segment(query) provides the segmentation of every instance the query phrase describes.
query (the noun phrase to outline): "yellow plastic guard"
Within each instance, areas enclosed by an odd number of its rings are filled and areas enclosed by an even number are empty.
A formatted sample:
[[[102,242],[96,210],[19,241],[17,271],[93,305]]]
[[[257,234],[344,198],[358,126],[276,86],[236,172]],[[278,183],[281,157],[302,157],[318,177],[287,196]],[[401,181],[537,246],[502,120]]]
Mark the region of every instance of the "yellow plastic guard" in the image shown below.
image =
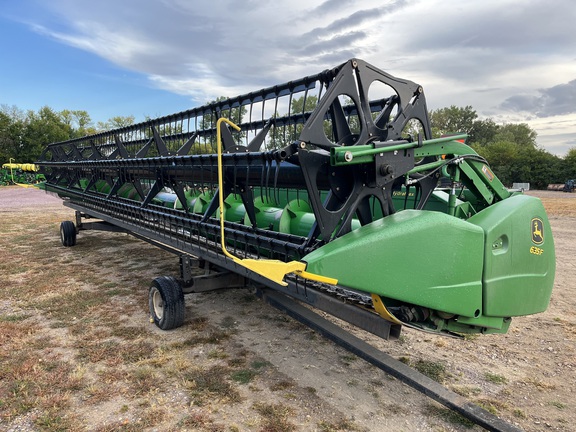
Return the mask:
[[[288,284],[282,280],[287,273],[294,273],[300,271],[304,271],[305,267],[305,264],[300,262],[294,261],[286,263],[278,260],[260,259],[241,259],[234,256],[234,261],[239,264],[281,285],[285,286]]]
[[[242,266],[281,285],[285,286],[288,284],[282,280],[286,274],[295,273],[304,278],[316,281],[335,285],[338,281],[335,279],[311,273],[305,271],[306,267],[305,263],[296,261],[284,262],[279,260],[261,259],[242,259],[233,255],[227,251],[225,243],[224,214],[225,208],[224,204],[223,187],[221,124],[224,121],[239,132],[241,128],[226,118],[219,118],[217,122],[217,141],[218,163],[218,182],[219,206],[221,241],[221,248],[224,254]]]
[[[339,282],[337,279],[312,273],[305,271],[296,271],[295,273],[302,277],[306,279],[328,284],[335,285]]]
[[[381,299],[379,295],[375,294],[371,294],[372,299],[374,308],[379,315],[385,319],[393,323],[402,325],[403,323],[395,317],[389,312],[384,304]]]

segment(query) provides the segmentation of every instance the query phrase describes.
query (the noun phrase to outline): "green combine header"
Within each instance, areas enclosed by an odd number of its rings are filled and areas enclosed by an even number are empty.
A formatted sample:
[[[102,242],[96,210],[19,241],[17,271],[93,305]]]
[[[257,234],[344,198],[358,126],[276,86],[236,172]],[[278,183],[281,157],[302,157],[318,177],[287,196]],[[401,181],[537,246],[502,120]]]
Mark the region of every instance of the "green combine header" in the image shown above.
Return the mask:
[[[47,180],[47,189],[56,193],[76,212],[76,221],[62,222],[61,235],[64,246],[74,246],[78,231],[89,226],[84,220],[94,219],[103,225],[125,231],[180,255],[181,277],[162,276],[153,281],[149,293],[151,319],[161,328],[170,330],[184,321],[184,293],[251,284],[271,288],[328,312],[383,337],[396,337],[402,324],[428,331],[451,333],[505,333],[513,317],[542,312],[547,308],[554,280],[555,258],[553,237],[544,208],[537,198],[509,192],[492,172],[486,161],[465,144],[466,135],[433,139],[422,86],[392,76],[363,61],[354,58],[334,68],[296,80],[127,127],[64,142],[49,144],[37,163]],[[201,277],[194,273],[197,266],[203,269]],[[449,187],[439,189],[440,180]]]

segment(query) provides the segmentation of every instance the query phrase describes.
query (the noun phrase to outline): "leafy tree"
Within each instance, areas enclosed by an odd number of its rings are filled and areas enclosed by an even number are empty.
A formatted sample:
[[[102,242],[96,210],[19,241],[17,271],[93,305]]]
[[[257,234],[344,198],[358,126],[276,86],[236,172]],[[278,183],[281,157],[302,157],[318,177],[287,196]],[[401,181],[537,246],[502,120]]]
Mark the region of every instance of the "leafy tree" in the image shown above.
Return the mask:
[[[562,178],[569,179],[576,179],[576,147],[572,147],[568,152],[563,161]]]
[[[301,123],[299,124],[290,124],[279,127],[275,127],[271,130],[269,139],[266,145],[268,149],[281,148],[287,146],[299,137],[304,125]],[[296,116],[314,110],[318,103],[318,96],[314,95],[308,95],[305,100],[304,96],[298,98],[292,99],[290,108],[288,113],[280,114],[276,112],[275,117],[283,117]],[[331,136],[330,125],[325,126],[325,131]]]
[[[25,123],[25,113],[14,106],[2,105],[0,108],[0,165],[9,161],[11,158],[18,159],[17,151],[22,137]]]
[[[135,122],[135,118],[133,114],[129,116],[117,116],[111,117],[108,121],[104,122],[97,122],[97,130],[103,131],[120,128],[133,125]]]
[[[201,143],[196,142],[193,148],[195,153],[212,153],[216,151],[216,129],[217,122],[220,117],[223,117],[228,119],[237,125],[240,126],[247,112],[245,105],[240,107],[227,109],[219,112],[215,111],[205,112],[198,126],[199,130],[209,130],[213,129],[215,133],[204,136]],[[231,129],[232,136],[237,144],[243,144],[241,143],[246,134],[243,132],[238,132]],[[221,96],[209,103],[213,104],[224,101],[228,99],[227,97]]]
[[[532,129],[526,124],[522,123],[518,124],[506,124],[500,125],[494,138],[495,141],[507,141],[516,143],[522,146],[528,146],[534,148],[536,147],[537,132]]]
[[[7,114],[0,110],[0,166],[5,160],[9,160],[10,154],[9,150],[11,146],[11,140],[12,140],[10,132],[9,132],[12,124],[12,120]]]
[[[472,144],[483,146],[491,143],[495,141],[495,138],[501,126],[497,124],[491,119],[485,119],[483,120],[475,120],[473,123],[472,128],[469,132],[467,143]]]
[[[429,115],[432,129],[432,133],[434,137],[439,137],[444,135],[448,135],[456,133],[464,133],[469,134],[473,131],[474,123],[478,116],[476,112],[470,105],[463,108],[452,105],[452,106],[431,111]]]
[[[498,178],[505,184],[511,185],[515,181],[514,162],[517,157],[519,149],[517,144],[505,141],[501,141],[484,146],[473,145],[472,147],[482,156],[488,161],[492,169]]]
[[[531,187],[537,189],[545,189],[551,183],[564,183],[562,172],[562,159],[555,155],[553,155],[542,149],[538,148],[523,147],[520,152],[517,163],[522,166],[526,181],[531,183]]]
[[[520,143],[505,140],[501,140],[490,144],[482,146],[477,144],[472,147],[481,155],[486,158],[494,172],[504,184],[510,186],[515,182],[526,182],[530,183],[532,188],[537,189],[545,189],[548,184],[563,182],[562,177],[562,167],[563,161],[558,157],[542,149]]]
[[[36,113],[32,111],[28,111],[26,118],[26,124],[22,138],[18,145],[17,154],[18,159],[23,162],[27,161],[32,162],[39,156],[47,144],[66,140],[70,138],[70,129],[62,119],[60,115],[48,106],[44,106]]]
[[[60,114],[63,122],[69,127],[70,133],[71,138],[81,137],[90,134],[96,133],[96,129],[94,127],[90,116],[87,111],[83,110],[68,110],[66,109],[60,112]]]
[[[530,182],[533,188],[544,188],[550,183],[562,183],[567,179],[576,177],[576,148],[571,149],[563,159],[551,154],[536,145],[537,133],[525,124],[497,124],[491,119],[478,120],[476,112],[469,106],[463,108],[453,106],[432,111],[430,115],[434,136],[460,132],[469,134],[468,142],[481,155],[485,157],[498,177],[507,185],[517,182]],[[123,127],[134,124],[135,116],[115,116],[104,122],[99,122],[95,129],[88,113],[82,110],[65,110],[58,112],[46,106],[38,110],[25,112],[14,106],[0,105],[0,160],[3,164],[13,157],[18,163],[34,162],[47,144],[90,134],[99,130]],[[266,143],[267,148],[282,147],[297,139],[302,129],[302,125],[288,124],[271,130]],[[208,130],[215,128],[218,114],[241,124],[247,110],[243,107],[205,114],[198,127]],[[317,96],[293,99],[288,113],[282,116],[293,116],[312,111],[318,104]],[[215,149],[215,135],[202,138],[194,144],[192,153],[212,153]],[[165,126],[159,133],[177,135],[182,131],[179,124]],[[326,137],[332,137],[332,124],[326,119],[324,126]],[[353,117],[348,120],[353,133],[358,130],[357,119]],[[245,137],[245,133],[232,132],[238,144]],[[213,102],[219,102],[227,98],[221,97]],[[341,101],[344,105],[348,103],[345,97]]]
[[[91,125],[90,117],[86,111],[78,111],[64,110],[58,113],[46,105],[35,112],[31,110],[26,113],[14,106],[1,105],[0,110],[0,161],[7,161],[12,158],[19,163],[28,163],[36,160],[48,143],[66,140],[95,132],[95,130]]]

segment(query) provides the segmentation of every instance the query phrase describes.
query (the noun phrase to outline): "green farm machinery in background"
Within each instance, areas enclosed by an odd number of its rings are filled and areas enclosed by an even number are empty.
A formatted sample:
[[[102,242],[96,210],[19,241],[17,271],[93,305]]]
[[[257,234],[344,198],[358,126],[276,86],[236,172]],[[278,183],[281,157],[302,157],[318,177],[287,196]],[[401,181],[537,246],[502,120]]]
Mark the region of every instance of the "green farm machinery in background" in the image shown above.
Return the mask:
[[[47,146],[38,163],[46,177],[47,189],[57,193],[76,214],[76,223],[65,221],[61,227],[62,244],[72,246],[88,218],[96,219],[181,255],[181,278],[163,276],[154,281],[149,291],[150,313],[155,323],[162,329],[176,328],[184,321],[184,293],[252,283],[279,291],[384,337],[392,336],[384,330],[405,325],[428,331],[452,333],[505,333],[513,317],[541,312],[547,309],[554,281],[555,253],[550,225],[540,199],[507,190],[482,158],[466,145],[463,134],[433,140],[422,86],[390,75],[362,61],[354,59],[317,74],[131,126]],[[193,275],[194,265],[204,268],[202,277]],[[441,178],[448,188],[438,188]],[[222,282],[210,283],[206,275]]]
[[[39,168],[37,165],[29,163],[20,164],[18,163],[4,163],[0,169],[0,186],[13,185],[27,186],[34,185],[38,185],[46,180],[43,174],[38,172]]]

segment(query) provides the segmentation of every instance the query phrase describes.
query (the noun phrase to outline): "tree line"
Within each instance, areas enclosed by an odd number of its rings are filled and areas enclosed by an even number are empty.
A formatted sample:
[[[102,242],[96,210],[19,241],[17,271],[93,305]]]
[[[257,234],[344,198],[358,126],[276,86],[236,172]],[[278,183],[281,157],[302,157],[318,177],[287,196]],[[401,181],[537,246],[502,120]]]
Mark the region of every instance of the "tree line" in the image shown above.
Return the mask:
[[[529,182],[534,189],[545,189],[550,183],[563,183],[568,179],[576,178],[576,148],[572,148],[565,157],[557,157],[536,144],[537,133],[526,124],[520,123],[498,124],[491,119],[480,119],[476,111],[470,106],[462,107],[452,106],[434,110],[430,114],[433,136],[438,137],[455,133],[468,133],[467,144],[487,160],[492,169],[505,185],[511,186],[515,182]],[[85,136],[102,131],[134,124],[134,116],[115,116],[104,122],[94,123],[86,110],[70,110],[56,111],[46,105],[37,111],[23,111],[14,106],[0,105],[0,163],[5,163],[12,159],[19,163],[32,163],[36,161],[47,144]]]
[[[11,159],[18,163],[32,163],[36,161],[48,143],[63,141],[84,136],[119,127],[127,126],[133,124],[135,120],[134,116],[122,116],[112,117],[108,121],[94,123],[86,110],[68,110],[56,111],[46,105],[36,112],[31,110],[25,112],[15,106],[0,105],[0,165],[7,162]]]
[[[515,182],[526,182],[531,184],[531,188],[538,189],[545,189],[548,184],[563,183],[568,179],[576,178],[576,148],[572,148],[565,157],[558,157],[539,147],[536,142],[537,133],[526,124],[518,123],[497,124],[491,119],[479,119],[477,113],[471,106],[461,107],[452,106],[431,111],[430,118],[434,137],[457,132],[468,134],[467,142],[475,151],[486,159],[495,173],[504,184],[510,186]]]

